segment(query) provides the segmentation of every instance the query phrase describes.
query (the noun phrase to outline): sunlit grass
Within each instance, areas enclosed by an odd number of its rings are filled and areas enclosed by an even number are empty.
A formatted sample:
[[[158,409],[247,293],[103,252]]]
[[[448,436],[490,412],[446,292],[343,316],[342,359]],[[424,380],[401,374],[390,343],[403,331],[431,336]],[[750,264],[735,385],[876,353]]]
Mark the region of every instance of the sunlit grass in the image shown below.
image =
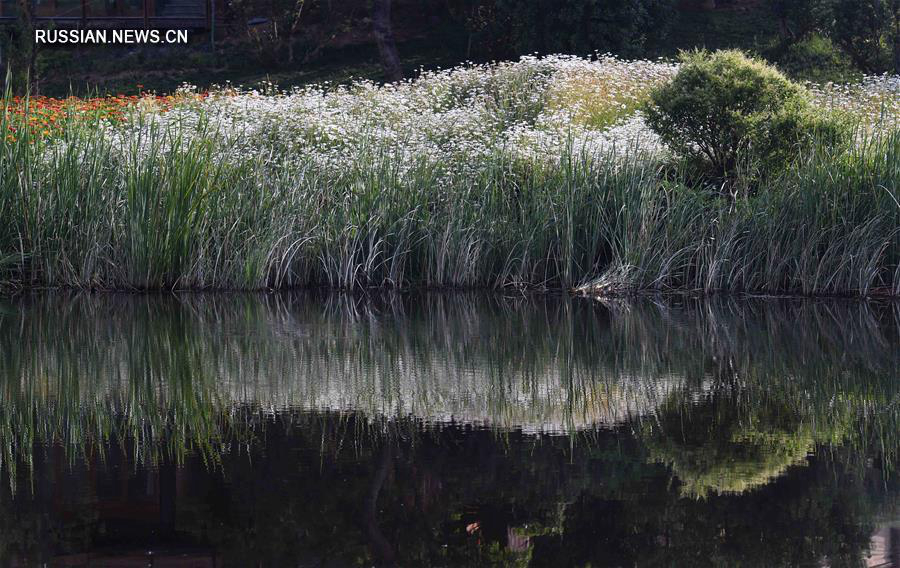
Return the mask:
[[[572,123],[594,130],[602,130],[637,112],[648,99],[652,89],[666,79],[668,75],[658,72],[652,74],[653,67],[648,64],[648,71],[641,76],[629,72],[612,59],[607,65],[593,68],[568,70],[559,73],[550,87],[547,106],[551,111],[562,112],[571,116]]]

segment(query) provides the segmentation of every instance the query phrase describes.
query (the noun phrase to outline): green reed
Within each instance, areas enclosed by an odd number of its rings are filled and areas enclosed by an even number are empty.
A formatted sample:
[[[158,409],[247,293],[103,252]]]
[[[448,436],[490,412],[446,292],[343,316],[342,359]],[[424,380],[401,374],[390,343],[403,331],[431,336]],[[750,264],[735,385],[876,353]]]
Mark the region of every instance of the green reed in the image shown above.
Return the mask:
[[[55,286],[100,289],[249,289],[324,286],[335,288],[386,287],[526,287],[604,291],[669,290],[858,295],[900,293],[900,131],[868,136],[857,145],[836,150],[817,145],[784,174],[758,178],[751,190],[732,197],[700,187],[684,169],[668,167],[635,148],[624,155],[587,156],[567,146],[558,156],[541,159],[516,158],[499,146],[473,166],[471,176],[447,175],[443,163],[424,159],[403,168],[394,150],[368,145],[340,171],[321,167],[310,156],[292,155],[275,141],[263,153],[245,157],[205,120],[190,126],[140,126],[123,144],[112,143],[99,122],[81,118],[66,125],[62,139],[49,142],[22,125],[15,140],[0,143],[0,282],[18,286]],[[2,114],[0,132],[14,119]]]

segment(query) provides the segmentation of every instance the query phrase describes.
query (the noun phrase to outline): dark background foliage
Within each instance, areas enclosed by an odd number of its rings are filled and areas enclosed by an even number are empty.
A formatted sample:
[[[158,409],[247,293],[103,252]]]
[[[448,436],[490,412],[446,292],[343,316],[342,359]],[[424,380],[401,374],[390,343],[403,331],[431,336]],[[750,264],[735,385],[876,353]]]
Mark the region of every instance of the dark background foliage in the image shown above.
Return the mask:
[[[862,73],[900,72],[900,0],[341,0],[227,0],[222,26],[218,29],[214,50],[207,32],[191,32],[191,46],[97,46],[89,48],[35,47],[25,40],[33,23],[23,17],[14,25],[6,24],[0,35],[1,65],[12,67],[15,88],[22,89],[29,65],[32,69],[32,90],[58,95],[70,92],[134,92],[138,83],[156,91],[170,91],[186,80],[203,87],[217,83],[251,84],[268,78],[285,87],[324,80],[344,82],[353,78],[385,79],[412,75],[420,68],[448,67],[467,61],[510,59],[529,54],[568,53],[583,55],[608,52],[630,58],[675,57],[680,50],[738,48],[775,63],[793,78],[844,81]],[[400,69],[384,67],[385,54],[396,53]]]

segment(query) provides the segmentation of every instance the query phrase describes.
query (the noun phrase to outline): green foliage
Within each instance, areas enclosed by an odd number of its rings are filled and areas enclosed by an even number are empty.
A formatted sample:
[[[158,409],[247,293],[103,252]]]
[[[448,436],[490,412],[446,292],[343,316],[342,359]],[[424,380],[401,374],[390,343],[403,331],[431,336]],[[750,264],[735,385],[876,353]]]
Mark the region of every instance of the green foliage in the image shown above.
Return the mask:
[[[778,20],[783,41],[787,43],[795,43],[808,37],[816,28],[824,15],[825,5],[822,0],[766,0],[766,4]]]
[[[877,73],[893,68],[895,73],[900,73],[900,0],[832,0],[826,24],[827,31],[832,40],[845,51],[857,67],[868,73]]]
[[[32,67],[37,58],[37,47],[31,39],[33,34],[24,18],[18,18],[13,25],[0,29],[0,54],[3,58],[0,62],[0,73],[5,74],[4,79],[0,84],[0,89],[10,91],[15,94],[22,94],[35,90],[38,69]]]
[[[740,168],[758,168],[769,173],[781,170],[798,154],[801,144],[811,141],[814,136],[824,136],[828,139],[840,139],[842,130],[837,121],[821,118],[814,113],[805,90],[762,61],[750,58],[738,51],[721,51],[712,53],[699,51],[682,55],[683,65],[674,79],[651,93],[651,101],[646,108],[648,123],[676,154],[702,166],[707,173],[726,178],[735,176]]]
[[[775,58],[778,68],[791,78],[810,81],[821,84],[829,82],[838,83],[847,83],[857,78],[859,73],[847,56],[835,46],[831,40],[823,35],[815,33],[803,40],[789,45],[779,52]]]
[[[826,37],[850,59],[857,70],[866,73],[881,73],[891,70],[895,73],[900,73],[900,0],[765,0],[766,7],[778,22],[779,38],[776,45],[767,50],[775,61],[783,63],[786,57],[795,67],[801,52],[788,53],[793,46],[806,41],[817,34]],[[817,69],[820,64],[826,70],[834,64],[828,58],[822,59],[824,43],[816,42],[804,50],[811,55],[805,67]],[[806,72],[800,75],[808,78],[810,73]]]

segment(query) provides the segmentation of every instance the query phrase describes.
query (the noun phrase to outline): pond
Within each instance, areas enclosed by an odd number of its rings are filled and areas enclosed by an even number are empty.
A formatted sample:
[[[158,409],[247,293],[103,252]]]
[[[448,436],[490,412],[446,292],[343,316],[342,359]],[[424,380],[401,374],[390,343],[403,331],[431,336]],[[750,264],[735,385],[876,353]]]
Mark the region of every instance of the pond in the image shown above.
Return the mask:
[[[900,304],[842,300],[686,298],[601,301],[584,298],[456,293],[387,295],[243,294],[146,295],[38,293],[0,300],[0,565],[143,566],[899,566],[900,557]]]

